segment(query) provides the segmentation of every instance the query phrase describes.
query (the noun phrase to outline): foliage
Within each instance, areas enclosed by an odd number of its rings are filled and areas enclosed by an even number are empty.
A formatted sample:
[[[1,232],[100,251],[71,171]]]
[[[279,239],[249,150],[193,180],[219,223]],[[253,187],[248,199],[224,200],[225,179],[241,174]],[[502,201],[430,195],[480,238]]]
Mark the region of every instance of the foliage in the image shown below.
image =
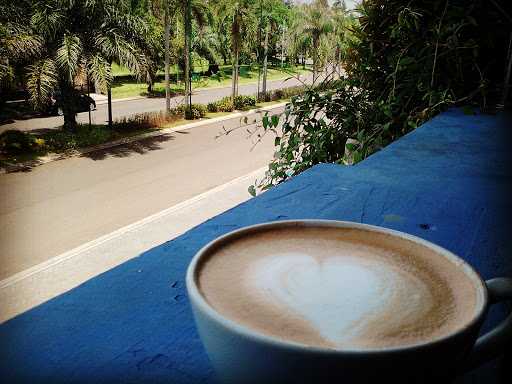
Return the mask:
[[[78,95],[75,89],[77,84],[84,83],[91,79],[103,90],[112,83],[111,64],[113,59],[129,68],[132,72],[142,76],[148,71],[148,62],[143,47],[148,46],[148,30],[147,25],[142,18],[131,14],[127,3],[111,0],[40,0],[21,3],[20,8],[24,15],[11,16],[1,33],[5,34],[7,43],[2,43],[3,49],[26,47],[24,51],[25,58],[30,64],[26,66],[27,87],[31,95],[31,100],[36,107],[44,107],[56,93],[61,97],[66,128],[74,129]]]
[[[213,113],[218,112],[218,107],[217,102],[209,102],[207,105],[207,111]]]
[[[234,109],[241,110],[247,109],[256,105],[256,99],[254,96],[242,95],[237,95],[233,100]]]
[[[220,100],[215,102],[214,102],[216,106],[216,112],[230,112],[234,110],[234,106],[233,101],[231,97],[225,97]]]
[[[38,144],[34,138],[20,131],[14,130],[8,130],[0,134],[0,152],[2,152],[11,155],[16,155],[22,153],[31,152],[37,148]]]
[[[309,88],[303,85],[296,86],[290,87],[268,91],[264,94],[260,94],[260,101],[264,101],[266,102],[271,101],[275,101],[283,99],[287,99],[297,95],[301,95]]]
[[[476,0],[467,3],[439,0],[402,2],[397,0],[368,0],[361,3],[358,23],[349,25],[351,35],[343,59],[348,76],[339,83],[334,91],[307,90],[304,95],[294,98],[286,108],[281,120],[283,128],[279,129],[280,118],[276,115],[263,119],[263,130],[276,132],[276,153],[260,186],[267,188],[291,177],[318,163],[327,162],[346,164],[358,162],[414,128],[446,107],[477,102],[481,108],[486,109],[499,88],[504,68],[504,60],[496,60],[496,50],[501,49],[500,57],[504,58],[508,34],[505,28],[505,17],[495,8]]]
[[[197,119],[202,118],[206,115],[207,111],[207,107],[205,105],[201,104],[192,104],[190,107],[186,105],[182,104],[177,107],[174,109],[180,113],[186,119]]]

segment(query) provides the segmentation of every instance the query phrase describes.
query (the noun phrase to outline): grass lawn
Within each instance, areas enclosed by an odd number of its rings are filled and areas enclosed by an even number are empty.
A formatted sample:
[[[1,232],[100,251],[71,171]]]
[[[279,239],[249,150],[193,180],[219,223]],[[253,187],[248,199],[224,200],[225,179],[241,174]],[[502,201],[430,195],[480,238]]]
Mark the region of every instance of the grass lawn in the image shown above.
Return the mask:
[[[112,87],[112,96],[114,99],[140,96],[148,96],[147,91],[147,84],[133,81],[120,80],[122,81],[115,81]],[[221,67],[218,74],[208,77],[205,76],[193,81],[193,89],[221,87],[231,86],[231,66]],[[268,81],[282,79],[300,74],[309,73],[309,69],[296,68],[283,70],[277,67],[269,69],[267,77]],[[248,84],[257,82],[258,76],[257,67],[242,66],[240,69],[240,84]],[[165,83],[163,81],[154,83],[153,90],[153,96],[161,97],[165,96]],[[171,92],[178,95],[184,91],[184,87],[183,83],[177,84],[171,84]]]

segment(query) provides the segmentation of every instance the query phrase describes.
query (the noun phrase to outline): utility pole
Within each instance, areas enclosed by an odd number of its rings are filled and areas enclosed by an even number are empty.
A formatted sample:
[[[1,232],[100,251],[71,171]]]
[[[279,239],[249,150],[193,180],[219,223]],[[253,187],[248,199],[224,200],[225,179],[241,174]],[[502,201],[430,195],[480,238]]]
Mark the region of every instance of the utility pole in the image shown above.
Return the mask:
[[[112,104],[111,91],[111,87],[109,83],[107,91],[108,103],[108,125],[109,129],[112,129],[113,122],[112,119]]]

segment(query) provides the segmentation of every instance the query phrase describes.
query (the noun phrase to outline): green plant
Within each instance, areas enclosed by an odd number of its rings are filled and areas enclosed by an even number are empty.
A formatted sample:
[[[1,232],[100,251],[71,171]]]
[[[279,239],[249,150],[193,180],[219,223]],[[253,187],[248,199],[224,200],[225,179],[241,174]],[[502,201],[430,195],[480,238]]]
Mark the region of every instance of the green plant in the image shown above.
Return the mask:
[[[230,112],[234,110],[234,105],[231,97],[225,97],[220,100],[216,102],[217,106],[219,112]]]
[[[213,113],[218,112],[218,106],[216,102],[211,102],[207,104],[207,108],[208,112],[209,112]]]
[[[185,119],[197,119],[201,118],[205,116],[207,112],[207,108],[205,105],[201,104],[192,104],[190,108],[187,106],[183,104],[182,104],[175,108],[181,115],[185,117]]]
[[[0,151],[8,155],[15,155],[28,152],[32,152],[38,148],[38,143],[36,142],[34,137],[27,134],[23,132],[16,130],[8,130],[0,134]]]
[[[504,71],[508,34],[502,31],[507,19],[497,8],[489,7],[476,0],[463,3],[443,0],[401,2],[397,0],[368,0],[361,3],[359,21],[351,27],[351,36],[344,56],[348,78],[306,89],[303,94],[293,97],[281,116],[264,116],[262,129],[277,133],[275,155],[260,186],[265,189],[301,172],[317,163],[328,162],[342,164],[356,163],[408,132],[449,106],[476,103],[484,110],[497,101],[495,96],[500,88]],[[334,91],[325,90],[334,86]]]
[[[256,99],[254,96],[238,95],[233,100],[233,105],[235,109],[240,110],[246,109],[252,106],[256,106]]]

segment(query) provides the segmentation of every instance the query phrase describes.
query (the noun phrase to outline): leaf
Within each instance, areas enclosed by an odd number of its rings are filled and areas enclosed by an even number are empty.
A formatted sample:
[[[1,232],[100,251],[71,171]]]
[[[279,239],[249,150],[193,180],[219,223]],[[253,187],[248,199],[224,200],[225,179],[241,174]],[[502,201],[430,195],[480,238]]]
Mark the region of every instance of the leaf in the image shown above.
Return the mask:
[[[275,146],[279,146],[281,141],[281,139],[278,135],[275,139],[274,144]]]
[[[252,195],[251,196],[255,197],[256,195],[256,190],[254,185],[250,185],[248,188],[248,192]]]
[[[265,114],[262,119],[262,123],[264,128],[266,129],[270,126],[269,121],[268,114]]]
[[[277,127],[279,123],[279,115],[272,115],[271,117],[272,125],[275,127]]]

